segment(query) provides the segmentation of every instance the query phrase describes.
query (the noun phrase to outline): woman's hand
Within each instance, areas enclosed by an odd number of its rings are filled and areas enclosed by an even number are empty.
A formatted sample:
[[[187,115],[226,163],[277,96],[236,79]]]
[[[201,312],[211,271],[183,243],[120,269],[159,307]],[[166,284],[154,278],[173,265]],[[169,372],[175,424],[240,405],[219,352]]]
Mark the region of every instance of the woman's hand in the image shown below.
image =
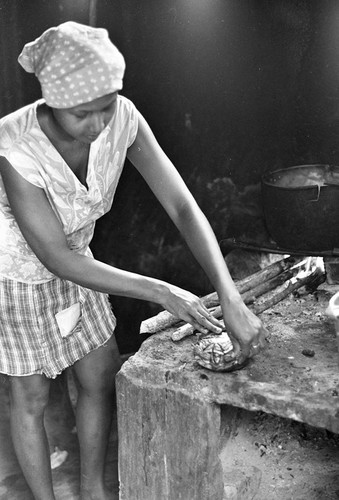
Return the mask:
[[[197,296],[183,289],[170,284],[168,284],[164,299],[161,302],[164,308],[174,315],[187,323],[189,323],[196,329],[203,333],[213,333],[220,334],[224,326],[215,318],[212,315]]]
[[[227,332],[232,341],[234,348],[234,352],[239,365],[243,365],[246,360],[252,357],[265,347],[265,341],[267,334],[267,332],[261,321],[244,303],[240,297],[233,301],[225,301],[221,304],[223,312],[224,320]]]

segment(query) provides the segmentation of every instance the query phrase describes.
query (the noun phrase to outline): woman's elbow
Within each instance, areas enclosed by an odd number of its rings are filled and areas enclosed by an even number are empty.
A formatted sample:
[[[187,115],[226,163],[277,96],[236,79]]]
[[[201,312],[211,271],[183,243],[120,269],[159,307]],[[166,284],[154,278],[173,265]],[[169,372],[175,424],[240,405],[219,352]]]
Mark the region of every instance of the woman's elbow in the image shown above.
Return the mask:
[[[47,270],[54,275],[61,279],[70,279],[70,275],[69,271],[71,267],[69,263],[69,255],[70,249],[68,252],[64,252],[60,251],[57,252],[53,251],[48,251],[42,252],[38,255],[37,255],[39,259]]]

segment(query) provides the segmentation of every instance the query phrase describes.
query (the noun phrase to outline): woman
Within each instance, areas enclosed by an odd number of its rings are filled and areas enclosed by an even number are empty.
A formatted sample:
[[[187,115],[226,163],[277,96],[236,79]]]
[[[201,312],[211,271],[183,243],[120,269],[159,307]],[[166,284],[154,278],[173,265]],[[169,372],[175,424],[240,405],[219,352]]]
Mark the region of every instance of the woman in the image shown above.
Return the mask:
[[[25,45],[18,60],[26,71],[35,73],[41,85],[43,98],[7,116],[0,121],[0,361],[0,372],[10,375],[11,427],[15,449],[25,477],[36,499],[54,500],[47,441],[43,420],[51,380],[72,364],[80,385],[77,413],[77,426],[81,458],[81,500],[118,498],[118,493],[108,492],[104,485],[103,474],[111,417],[115,375],[121,364],[114,335],[115,319],[108,304],[107,293],[156,302],[175,315],[202,331],[220,332],[222,325],[211,316],[198,297],[167,282],[121,270],[93,259],[89,247],[96,220],[111,208],[116,187],[126,157],[135,165],[178,228],[219,295],[226,324],[235,345],[235,367],[240,366],[263,343],[264,331],[260,321],[244,304],[230,276],[212,230],[175,168],[158,144],[146,121],[129,100],[120,95],[125,65],[123,57],[109,39],[106,30],[68,22],[43,33],[37,40]]]

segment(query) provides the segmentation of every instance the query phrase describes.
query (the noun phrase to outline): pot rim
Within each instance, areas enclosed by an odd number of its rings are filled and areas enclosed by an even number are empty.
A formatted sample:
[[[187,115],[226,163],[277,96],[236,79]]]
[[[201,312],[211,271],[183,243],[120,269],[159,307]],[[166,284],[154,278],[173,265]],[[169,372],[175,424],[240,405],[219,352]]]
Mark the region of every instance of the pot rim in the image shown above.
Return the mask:
[[[324,164],[318,163],[313,164],[305,164],[297,165],[290,167],[282,168],[266,172],[261,176],[261,180],[262,184],[282,190],[303,190],[316,189],[318,190],[328,188],[339,188],[339,178],[338,179],[338,183],[334,183],[328,182],[320,185],[316,183],[312,185],[302,186],[280,186],[275,183],[277,182],[270,181],[270,177],[276,174],[289,172],[295,170],[299,170],[306,169],[311,167],[326,171],[337,171],[339,177],[339,166],[339,165]]]

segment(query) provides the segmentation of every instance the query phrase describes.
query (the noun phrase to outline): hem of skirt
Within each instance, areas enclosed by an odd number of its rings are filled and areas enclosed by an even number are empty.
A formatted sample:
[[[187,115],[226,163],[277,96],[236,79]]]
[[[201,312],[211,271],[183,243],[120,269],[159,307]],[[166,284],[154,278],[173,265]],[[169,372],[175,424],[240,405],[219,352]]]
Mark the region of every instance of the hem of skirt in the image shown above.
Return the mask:
[[[40,369],[29,373],[10,373],[0,370],[0,374],[5,375],[11,377],[27,377],[33,375],[44,375],[50,379],[54,379],[58,376],[64,371],[68,368],[72,367],[76,362],[84,358],[88,354],[94,351],[103,346],[111,339],[114,334],[114,331],[111,336],[102,343],[96,346],[91,349],[87,350],[83,353],[79,354],[79,356],[68,364],[67,363],[64,367],[60,367],[59,371],[52,375],[45,373],[44,369]]]

